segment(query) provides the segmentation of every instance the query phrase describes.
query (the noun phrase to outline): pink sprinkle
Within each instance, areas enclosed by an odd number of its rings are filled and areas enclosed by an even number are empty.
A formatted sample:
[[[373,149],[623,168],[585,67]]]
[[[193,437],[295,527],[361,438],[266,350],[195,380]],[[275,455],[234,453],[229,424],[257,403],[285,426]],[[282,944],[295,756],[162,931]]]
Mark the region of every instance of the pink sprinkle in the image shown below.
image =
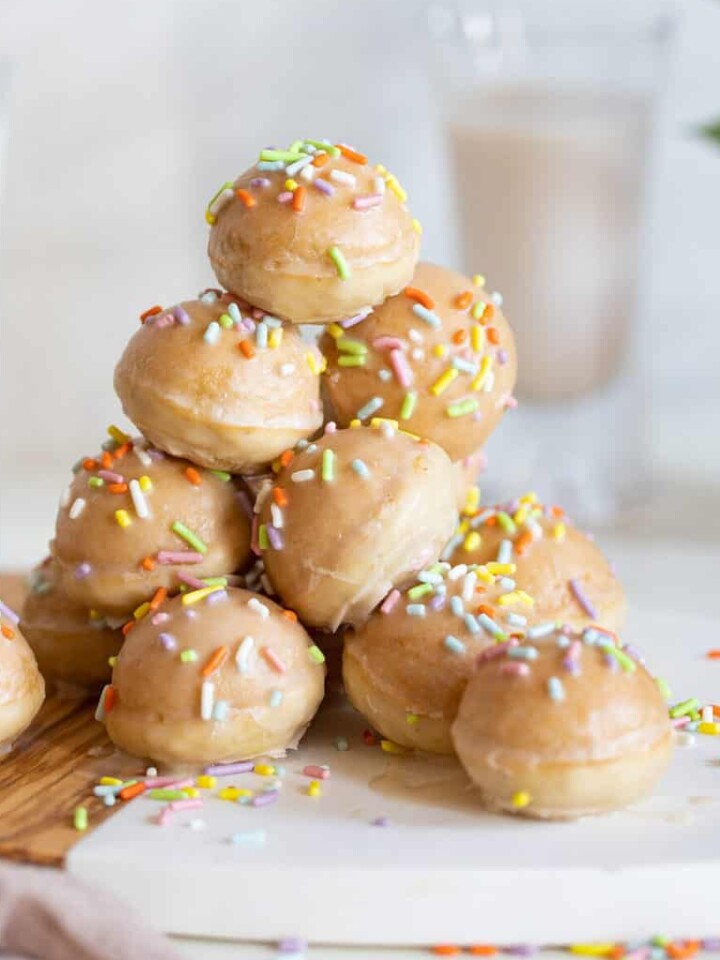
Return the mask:
[[[157,554],[157,563],[168,565],[183,564],[194,564],[201,563],[204,559],[202,553],[191,551],[159,551]]]
[[[504,404],[507,409],[515,409],[518,405],[518,400],[510,394],[505,400],[505,404]]]
[[[407,345],[403,340],[397,337],[389,336],[376,337],[372,342],[373,348],[377,350],[402,350],[406,349]]]
[[[394,349],[390,351],[390,364],[392,367],[396,378],[400,385],[405,388],[409,387],[413,383],[414,377],[413,372],[408,362],[404,353],[399,349]]]
[[[401,594],[399,590],[393,589],[387,596],[380,607],[381,614],[389,614],[394,609],[400,599]]]
[[[293,192],[289,191],[285,191],[277,195],[277,201],[281,203],[286,203],[292,200],[293,196]]]
[[[105,470],[98,470],[98,476],[107,481],[111,483],[124,483],[125,479],[124,476],[113,471]]]
[[[529,676],[531,670],[530,666],[526,663],[515,661],[509,661],[502,664],[500,670],[503,674],[521,677]]]
[[[170,615],[165,612],[157,612],[151,619],[151,623],[156,626],[166,622],[170,619]]]
[[[284,663],[270,647],[263,647],[261,653],[270,666],[277,672],[282,674],[286,672],[287,668]]]
[[[330,770],[327,768],[315,765],[306,765],[302,772],[304,776],[314,779],[326,780],[330,778]]]
[[[161,810],[158,816],[157,821],[158,825],[162,827],[168,826],[172,821],[172,811],[166,807]]]
[[[683,716],[682,717],[674,718],[671,722],[673,727],[680,728],[686,725],[690,722],[690,716]]]
[[[189,799],[171,801],[165,809],[172,812],[202,808],[204,804],[203,800],[199,798],[187,798]]]
[[[354,209],[359,210],[367,209],[378,205],[383,202],[383,194],[372,194],[370,195],[363,195],[355,198],[352,205]]]
[[[566,655],[566,659],[571,660],[578,660],[582,652],[582,643],[578,640],[574,640],[570,645],[567,650]]]
[[[207,586],[204,582],[183,571],[178,571],[177,576],[179,580],[194,589],[202,589]]]
[[[251,314],[254,320],[262,320],[266,313],[261,309],[256,307],[252,307]]]
[[[324,434],[331,434],[335,433],[337,429],[337,424],[333,421],[329,421],[324,428]]]
[[[519,642],[516,638],[511,638],[510,640],[491,646],[482,651],[476,658],[476,664],[484,663],[498,658],[506,654],[507,650],[511,647],[517,646]]]
[[[163,314],[157,318],[154,324],[156,328],[161,329],[168,327],[173,326],[175,322],[175,318],[170,314]]]
[[[144,783],[147,789],[171,788],[180,789],[194,786],[194,781],[192,778],[180,780],[176,777],[168,776],[163,777],[153,777],[144,779]]]

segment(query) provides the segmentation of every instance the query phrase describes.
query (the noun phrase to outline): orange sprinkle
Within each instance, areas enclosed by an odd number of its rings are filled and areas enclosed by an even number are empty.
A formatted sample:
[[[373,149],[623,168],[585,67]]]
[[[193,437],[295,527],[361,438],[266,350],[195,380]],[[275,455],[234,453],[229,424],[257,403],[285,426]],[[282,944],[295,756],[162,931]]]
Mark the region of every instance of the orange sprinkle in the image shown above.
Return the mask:
[[[2,624],[1,630],[2,634],[5,638],[10,640],[14,638],[15,634],[13,630],[8,626]]]
[[[318,168],[323,167],[327,163],[329,158],[327,153],[320,153],[316,154],[312,161],[312,165]]]
[[[336,145],[344,157],[358,164],[367,164],[367,156],[364,155],[343,144],[336,144]]]
[[[146,788],[145,784],[140,781],[121,790],[119,793],[120,798],[125,801],[130,800],[140,795],[145,792]]]
[[[498,952],[498,948],[492,945],[479,944],[475,945],[472,945],[467,948],[467,952],[471,955],[480,956],[485,956],[487,957],[496,955]]]
[[[113,463],[113,459],[111,455],[108,451],[104,451],[101,456],[101,463],[104,469],[108,470],[112,469]]]
[[[463,310],[467,309],[471,304],[473,297],[473,292],[468,290],[459,294],[455,299],[454,305],[456,309]]]
[[[114,494],[125,494],[128,490],[128,484],[123,482],[121,483],[111,483],[107,485],[108,491]]]
[[[185,469],[185,475],[189,482],[194,485],[197,486],[201,485],[202,481],[202,478],[198,471],[193,467],[190,466]]]
[[[551,515],[555,518],[560,518],[564,516],[565,512],[563,508],[555,505],[550,508]]]
[[[467,338],[467,331],[460,329],[453,333],[452,338],[453,343],[458,344],[462,344]]]
[[[208,677],[222,665],[228,654],[228,650],[226,646],[220,646],[212,653],[201,670],[201,676]]]
[[[242,340],[238,345],[241,352],[245,357],[249,359],[255,357],[255,350],[253,346],[249,340]]]
[[[106,688],[103,703],[103,708],[106,714],[111,712],[117,703],[118,701],[118,694],[117,689],[112,685],[108,685]]]
[[[156,305],[146,310],[140,314],[140,322],[144,323],[149,317],[154,316],[162,312],[163,310],[162,306]]]
[[[626,951],[625,947],[621,944],[617,944],[609,950],[607,956],[612,960],[620,960],[626,955]]]
[[[484,521],[485,525],[490,526],[497,526],[498,522],[497,517],[495,516],[490,516]]]
[[[414,300],[431,310],[434,308],[435,304],[434,300],[425,292],[413,287],[409,286],[404,289],[405,295],[410,299]]]
[[[515,541],[515,549],[518,555],[523,555],[527,550],[533,541],[532,534],[528,531],[524,531],[519,535]]]
[[[484,324],[492,320],[495,314],[495,308],[493,304],[489,302],[486,302],[484,311],[481,318],[481,322]]]
[[[135,620],[131,620],[124,624],[121,629],[122,634],[126,637],[129,633],[134,627],[136,622]]]
[[[83,468],[87,471],[92,471],[96,469],[97,465],[97,461],[92,458],[85,458],[82,463]]]
[[[150,556],[146,556],[140,563],[141,568],[147,571],[151,571],[155,569],[156,563],[155,559]]]
[[[460,947],[448,944],[439,944],[441,945],[436,945],[431,948],[431,953],[440,956],[453,956],[460,953]]]
[[[297,614],[293,610],[287,609],[282,610],[282,615],[291,622],[297,622],[298,618]]]
[[[150,610],[155,611],[164,601],[167,597],[168,593],[167,589],[163,587],[158,587],[149,603]]]
[[[293,193],[292,204],[292,209],[296,212],[302,212],[305,206],[306,190],[305,186],[298,186]]]
[[[500,341],[499,333],[496,327],[487,327],[486,332],[487,339],[490,344],[494,345],[498,345]]]
[[[712,649],[706,654],[707,658],[712,659],[720,659],[720,649]]]
[[[272,495],[275,502],[278,506],[283,507],[287,506],[289,501],[287,493],[283,488],[275,486],[273,489]]]
[[[720,706],[716,705],[712,705],[713,715],[716,718],[720,718]]]
[[[127,441],[118,447],[112,452],[112,456],[117,460],[121,459],[131,450],[133,446],[132,441]]]
[[[257,202],[255,197],[247,190],[243,188],[236,190],[236,196],[243,204],[246,208],[250,208],[256,205]]]
[[[486,604],[480,604],[478,608],[478,612],[483,613],[492,618],[496,615],[496,611],[490,606]]]
[[[292,460],[294,456],[294,451],[290,450],[285,450],[280,456],[279,460],[282,467],[287,467]]]

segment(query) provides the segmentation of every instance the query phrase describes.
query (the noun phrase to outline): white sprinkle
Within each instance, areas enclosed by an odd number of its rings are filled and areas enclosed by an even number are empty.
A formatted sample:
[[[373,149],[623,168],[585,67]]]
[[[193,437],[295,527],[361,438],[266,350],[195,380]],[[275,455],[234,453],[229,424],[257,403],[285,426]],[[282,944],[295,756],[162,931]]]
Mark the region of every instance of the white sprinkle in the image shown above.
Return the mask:
[[[239,672],[244,675],[248,675],[250,671],[250,657],[255,647],[255,640],[251,635],[246,635],[239,645],[235,656],[236,664]]]
[[[468,571],[468,568],[466,564],[460,564],[451,568],[447,575],[447,579],[451,581],[455,581],[460,579],[465,576]]]
[[[389,382],[392,378],[393,375],[391,371],[385,368],[381,368],[377,374],[379,379],[384,382]]]
[[[332,170],[330,173],[330,179],[334,180],[335,182],[344,184],[350,186],[355,186],[356,182],[356,176],[341,170]]]
[[[462,593],[462,597],[465,602],[470,602],[473,598],[477,581],[477,576],[474,572],[470,572],[465,575],[463,580]]]
[[[72,504],[69,511],[69,518],[72,520],[77,519],[83,512],[86,506],[86,500],[83,498],[76,498]]]
[[[282,529],[284,525],[284,521],[283,512],[279,505],[275,503],[272,503],[270,508],[271,512],[272,525],[277,529]]]
[[[141,446],[135,446],[133,450],[137,458],[144,467],[148,468],[152,466],[153,462],[147,451]]]
[[[383,423],[381,426],[381,433],[385,439],[393,439],[395,435],[395,429],[392,424],[388,423]]]
[[[483,386],[483,392],[488,393],[492,392],[494,388],[495,379],[495,375],[493,371],[492,371],[487,374]]]
[[[315,471],[311,469],[304,469],[292,473],[290,478],[293,482],[298,483],[306,482],[315,478]]]
[[[424,337],[422,333],[418,330],[414,328],[410,328],[408,332],[408,336],[411,341],[417,344],[420,344],[424,342]]]
[[[503,539],[500,544],[498,551],[497,560],[498,563],[505,564],[511,562],[513,551],[513,542],[508,539]]]
[[[280,366],[280,374],[283,376],[289,376],[295,372],[295,364],[291,363],[285,363]]]
[[[146,499],[137,479],[132,479],[129,483],[129,488],[132,501],[138,517],[142,519],[149,519],[150,513]]]
[[[219,341],[221,334],[221,327],[217,321],[213,320],[208,325],[203,335],[203,338],[205,342],[211,345],[215,345]]]
[[[213,682],[206,680],[201,684],[201,703],[200,707],[201,719],[209,722],[212,718],[214,704],[215,686]]]
[[[702,721],[707,723],[710,722],[714,722],[714,711],[712,705],[708,705],[703,707],[702,712]]]
[[[425,359],[425,351],[419,348],[414,348],[411,352],[412,359],[419,362],[423,362]]]
[[[302,169],[299,175],[301,179],[307,182],[312,182],[314,178],[316,172],[316,168],[309,164]]]
[[[380,176],[375,177],[373,182],[374,188],[374,192],[378,194],[384,194],[385,192],[386,186],[384,178]]]
[[[146,777],[153,778],[158,776],[157,768],[153,767],[148,767],[145,772]]]
[[[270,609],[256,598],[251,598],[248,602],[248,607],[260,615],[262,619],[267,619],[270,614]]]
[[[497,307],[501,307],[503,303],[503,297],[501,293],[497,292],[493,292],[490,297],[491,302]]]
[[[272,690],[269,699],[269,705],[274,708],[280,706],[283,699],[283,695],[282,691],[276,689]]]
[[[63,492],[60,499],[60,508],[66,508],[69,504],[71,499],[72,493],[72,485],[68,485]]]

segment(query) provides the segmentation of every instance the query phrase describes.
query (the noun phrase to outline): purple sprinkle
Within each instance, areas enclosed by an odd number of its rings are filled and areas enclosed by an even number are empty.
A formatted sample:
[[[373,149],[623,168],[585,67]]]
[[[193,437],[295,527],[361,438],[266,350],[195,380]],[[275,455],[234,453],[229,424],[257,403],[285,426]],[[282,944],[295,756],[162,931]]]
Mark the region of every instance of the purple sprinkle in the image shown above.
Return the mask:
[[[251,801],[251,806],[256,807],[266,806],[276,802],[279,796],[279,791],[268,791],[254,796]]]
[[[279,193],[276,200],[280,203],[288,203],[293,197],[293,193],[290,191],[284,191]]]
[[[504,365],[508,362],[509,356],[508,351],[503,348],[497,350],[496,356],[497,360],[500,365]]]
[[[151,619],[151,623],[156,626],[168,621],[170,619],[170,615],[165,612],[157,612]]]
[[[596,620],[598,615],[595,608],[579,582],[576,578],[571,578],[568,582],[569,587],[574,597],[582,609],[591,619]]]
[[[270,186],[271,182],[269,178],[263,177],[255,177],[250,180],[250,186],[254,188],[264,188]]]
[[[178,571],[177,576],[179,580],[195,589],[204,589],[207,585],[201,580],[184,571]]]
[[[254,334],[256,329],[256,324],[254,320],[249,317],[244,317],[242,321],[237,325],[237,329],[246,332],[250,334]]]
[[[191,324],[191,318],[185,309],[182,306],[178,305],[174,307],[173,312],[176,322],[183,326],[187,326]]]
[[[296,954],[306,952],[308,948],[307,942],[301,938],[297,937],[288,937],[281,940],[277,943],[277,950],[281,953],[287,953]]]
[[[163,632],[164,633],[160,633],[159,638],[161,644],[166,651],[172,651],[176,649],[177,645],[177,641],[171,634]]]
[[[212,765],[205,768],[204,773],[209,776],[217,776],[221,777],[250,772],[254,769],[254,761],[245,761],[240,762]]]
[[[76,580],[82,580],[89,576],[92,571],[91,565],[87,562],[83,562],[76,567],[74,574]]]
[[[378,817],[371,821],[371,826],[381,827],[385,827],[389,826],[390,822],[389,817],[383,815]]]
[[[575,676],[579,676],[581,673],[581,667],[578,661],[573,658],[569,657],[565,657],[563,661],[563,666],[566,671]]]
[[[165,459],[165,454],[161,451],[156,448],[152,447],[146,451],[150,458],[156,461],[160,461]]]
[[[629,643],[625,643],[622,648],[627,654],[639,663],[644,666],[646,662],[644,657],[640,651],[634,645]]]
[[[720,938],[709,938],[701,941],[703,950],[712,951],[720,951]]]
[[[428,606],[434,611],[439,611],[445,608],[446,601],[446,597],[441,594],[436,594],[429,600]]]
[[[159,316],[156,320],[154,325],[158,329],[163,329],[174,325],[175,321],[174,316],[166,313]]]
[[[532,956],[537,952],[538,948],[535,946],[528,944],[519,944],[515,945],[511,945],[504,948],[503,952],[517,956]]]
[[[217,590],[210,594],[206,598],[206,603],[212,605],[225,601],[228,597],[228,592],[224,589],[220,589],[222,590]]]
[[[19,615],[14,612],[10,607],[1,600],[0,601],[0,613],[16,625],[19,623],[20,619]]]
[[[274,525],[268,524],[266,528],[269,542],[274,550],[282,550],[284,547],[284,542],[282,534]]]
[[[327,181],[323,179],[316,179],[312,182],[315,187],[326,195],[329,196],[333,195],[336,189]]]
[[[349,318],[340,321],[340,326],[344,329],[350,328],[363,321],[372,312],[372,308],[368,307],[357,314]]]
[[[185,617],[192,620],[196,619],[198,615],[197,610],[188,608],[184,612]]]
[[[618,672],[619,666],[618,662],[614,656],[608,653],[604,653],[604,658],[606,665],[610,668],[611,672]]]

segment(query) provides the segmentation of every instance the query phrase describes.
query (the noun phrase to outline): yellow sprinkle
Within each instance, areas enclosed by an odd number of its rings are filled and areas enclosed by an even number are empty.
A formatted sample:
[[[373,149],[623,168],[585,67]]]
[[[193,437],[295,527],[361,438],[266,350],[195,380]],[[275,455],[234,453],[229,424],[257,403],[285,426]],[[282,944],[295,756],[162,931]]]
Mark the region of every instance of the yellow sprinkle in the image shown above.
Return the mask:
[[[416,441],[420,441],[421,437],[418,435],[402,429],[398,431],[400,434]]]
[[[210,586],[185,593],[182,597],[182,605],[191,605],[196,603],[208,596],[210,594],[222,588],[217,586]]]
[[[494,584],[496,578],[487,568],[487,566],[483,565],[476,568],[475,572],[478,579],[482,582],[488,585]]]
[[[307,795],[313,797],[317,797],[321,795],[322,791],[320,781],[314,780],[310,782],[307,788]]]
[[[499,606],[507,606],[521,602],[517,591],[511,591],[498,597],[497,602]]]
[[[482,388],[487,377],[491,371],[493,362],[491,355],[486,355],[481,359],[479,371],[472,383],[472,388],[475,392]]]
[[[423,231],[422,225],[418,219],[413,218],[411,222],[413,228],[418,235],[422,235]]]
[[[362,421],[358,420],[360,419],[354,418],[356,419],[351,420],[349,425],[351,429],[356,429],[362,426]]]
[[[382,174],[386,174],[387,172],[387,168],[385,168],[383,164],[378,163],[375,168],[378,173]]]
[[[554,540],[559,541],[564,540],[566,532],[566,526],[563,522],[559,522],[553,527],[552,532],[552,536]]]
[[[485,330],[481,325],[477,324],[471,328],[471,346],[473,351],[477,353],[481,352],[483,350],[485,342]]]
[[[328,326],[327,331],[334,340],[338,340],[345,335],[345,331],[343,329],[338,323],[332,323]]]
[[[440,376],[430,388],[432,393],[436,396],[441,395],[458,376],[459,372],[456,368],[449,368]]]
[[[473,306],[471,310],[471,315],[474,320],[479,321],[485,313],[486,307],[486,303],[483,301],[477,301]]]
[[[467,490],[465,499],[464,512],[468,514],[472,514],[476,512],[480,504],[481,494],[480,488],[476,485],[473,485]]]
[[[150,609],[150,603],[146,601],[139,606],[135,609],[133,615],[135,620],[139,620],[143,618],[147,613]]]
[[[240,788],[232,786],[221,788],[217,795],[220,800],[236,801],[242,797],[253,796],[253,791],[247,788]]]
[[[413,726],[417,725],[420,719],[419,715],[409,712],[406,715],[406,721],[409,725]]]
[[[186,796],[188,798],[192,799],[200,797],[200,792],[197,788],[193,787],[187,787],[183,788],[183,792]]]
[[[390,740],[382,739],[380,742],[381,749],[387,753],[397,755],[404,755],[409,752],[406,748]]]
[[[391,191],[401,203],[405,203],[407,199],[407,194],[394,175],[388,173],[385,176],[385,181],[388,187]]]
[[[314,352],[309,351],[306,355],[306,360],[313,374],[320,375],[327,368],[327,362],[325,357],[318,358]]]
[[[570,953],[583,956],[600,957],[606,956],[613,952],[617,947],[617,943],[601,943],[583,944],[576,944],[570,945],[569,949]]]
[[[89,612],[89,619],[93,621],[104,619],[104,616],[95,609],[91,609]]]
[[[512,805],[517,809],[521,809],[528,806],[531,801],[531,795],[526,791],[517,791],[512,798]]]
[[[144,475],[139,478],[139,486],[143,492],[149,492],[153,486],[151,478],[147,475]]]
[[[123,509],[115,510],[115,518],[119,526],[124,529],[131,525],[132,522],[129,515],[127,511]]]
[[[373,428],[379,428],[385,425],[390,426],[395,429],[399,429],[399,425],[398,421],[390,418],[373,417],[370,422],[370,426]]]
[[[216,222],[216,216],[209,211],[205,211],[205,218],[208,225],[213,226]]]
[[[432,351],[435,356],[439,358],[443,358],[447,353],[447,347],[443,344],[435,344]]]
[[[720,724],[716,722],[703,721],[698,724],[697,731],[704,734],[716,735],[720,734]]]
[[[518,525],[522,525],[526,520],[530,510],[530,504],[522,504],[518,509],[513,516],[513,521]]]
[[[120,445],[122,445],[130,440],[130,436],[115,425],[111,425],[106,429],[109,436]]]
[[[259,763],[254,766],[253,772],[261,776],[274,776],[276,772],[275,767],[269,764]]]
[[[537,503],[537,494],[531,491],[524,495],[519,498],[521,503],[528,503],[533,504]]]
[[[520,602],[527,606],[534,606],[535,602],[533,597],[529,595],[526,591],[520,589],[516,591],[516,592]]]
[[[478,548],[481,542],[481,535],[476,531],[471,531],[466,537],[463,546],[465,551],[471,552]]]
[[[104,786],[118,786],[124,782],[120,779],[115,777],[105,776],[101,777],[99,783]]]
[[[196,787],[203,789],[213,789],[216,785],[218,780],[214,777],[209,775],[201,775],[196,778]]]
[[[457,528],[457,534],[463,535],[469,531],[469,520],[466,518],[464,518],[459,521]]]
[[[108,658],[108,664],[111,668],[111,669],[115,667],[117,663],[118,659],[117,656],[112,656]]]
[[[486,279],[483,275],[479,274],[472,275],[472,281],[475,286],[483,287],[486,283]]]
[[[276,327],[271,330],[268,339],[268,344],[271,349],[276,349],[282,344],[283,336],[283,327]]]
[[[297,181],[289,177],[285,182],[285,189],[289,191],[293,191],[297,189],[298,185]]]
[[[494,561],[490,561],[486,565],[488,571],[493,574],[499,576],[510,576],[516,572],[516,564],[512,563],[499,563]]]

